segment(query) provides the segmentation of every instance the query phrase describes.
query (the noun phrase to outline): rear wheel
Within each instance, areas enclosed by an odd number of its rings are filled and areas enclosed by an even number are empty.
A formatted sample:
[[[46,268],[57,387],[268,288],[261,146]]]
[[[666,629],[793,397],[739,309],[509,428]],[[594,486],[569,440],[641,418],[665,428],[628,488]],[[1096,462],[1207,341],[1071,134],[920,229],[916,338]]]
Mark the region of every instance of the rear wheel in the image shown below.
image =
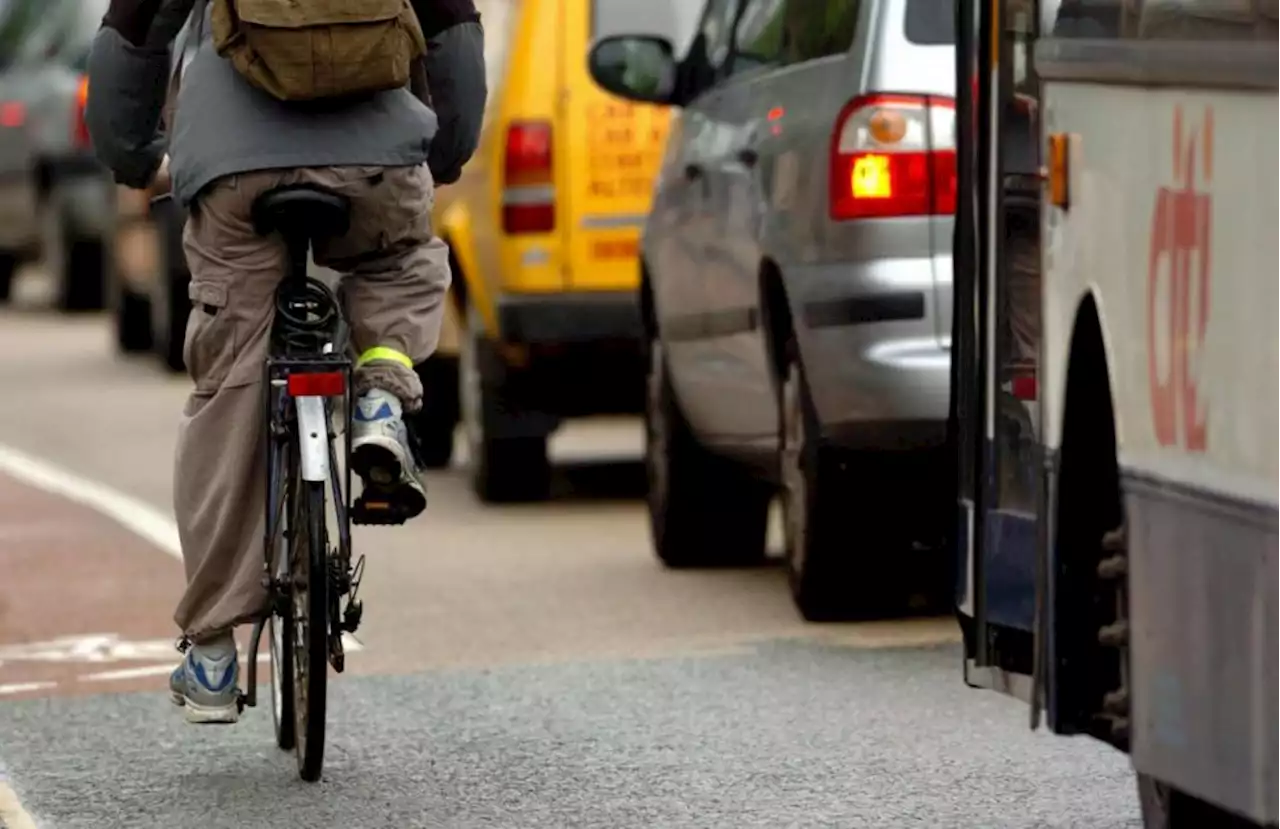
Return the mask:
[[[117,349],[123,353],[139,353],[149,351],[152,346],[151,313],[149,300],[144,296],[130,290],[115,279],[111,301],[114,333]]]
[[[106,305],[109,267],[111,263],[110,249],[103,239],[78,236],[68,217],[63,195],[56,189],[49,196],[44,211],[43,244],[46,268],[55,285],[57,308],[65,312],[101,311]]]
[[[505,398],[504,382],[506,373],[494,346],[484,335],[476,312],[469,308],[468,323],[462,341],[459,369],[459,382],[462,418],[468,441],[470,475],[473,489],[482,502],[491,503],[536,501],[547,497],[550,491],[551,471],[545,434],[524,432],[519,423],[520,411]]]
[[[653,334],[648,349],[645,416],[645,462],[648,481],[647,501],[653,545],[658,558],[669,567],[743,566],[759,563],[764,559],[768,513],[772,492],[768,485],[754,478],[747,470],[701,447],[681,412],[671,384],[661,339]]]
[[[414,368],[423,385],[423,404],[421,410],[412,417],[413,432],[423,466],[429,469],[448,468],[453,455],[455,431],[459,420],[459,362],[457,356],[437,354]]]
[[[268,629],[272,686],[272,716],[277,745],[282,750],[294,750],[296,742],[295,676],[294,639],[292,633],[294,624],[292,600],[275,607],[268,621]],[[294,511],[287,506],[282,512],[274,554],[273,575],[279,581],[288,580],[290,573],[290,529]],[[286,505],[293,500],[287,496]]]
[[[324,483],[297,480],[298,492],[292,560],[293,588],[292,593],[294,680],[293,697],[297,763],[301,778],[309,782],[319,781],[322,773],[327,694],[328,646],[328,562]]]
[[[875,564],[895,551],[879,548],[893,541],[884,534],[884,523],[893,521],[891,510],[873,490],[889,487],[889,480],[876,480],[861,493],[851,485],[851,473],[821,441],[819,424],[797,348],[792,341],[788,346],[779,396],[779,449],[785,546],[785,565],[793,601],[803,618],[809,621],[833,621],[889,611],[899,600],[897,585],[888,583],[884,570]],[[867,469],[854,469],[852,475],[879,477]]]
[[[1138,774],[1137,782],[1144,829],[1237,829],[1260,829],[1257,824],[1244,818],[1223,811],[1205,802],[1166,785],[1147,775]]]
[[[12,254],[8,253],[0,253],[0,303],[5,303],[9,301],[16,272],[20,264],[20,259]]]
[[[179,373],[185,369],[182,352],[191,305],[188,296],[189,275],[182,246],[183,212],[170,198],[157,203],[152,209],[159,237],[159,266],[150,302],[153,350],[167,370]]]

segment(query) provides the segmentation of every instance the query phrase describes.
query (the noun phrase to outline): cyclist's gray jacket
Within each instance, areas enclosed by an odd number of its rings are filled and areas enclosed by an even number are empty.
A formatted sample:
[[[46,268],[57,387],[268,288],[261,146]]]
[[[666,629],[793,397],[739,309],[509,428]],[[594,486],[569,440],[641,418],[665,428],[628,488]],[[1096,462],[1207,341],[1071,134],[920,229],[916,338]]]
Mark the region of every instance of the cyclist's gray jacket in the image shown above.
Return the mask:
[[[209,4],[199,0],[151,0],[158,8],[143,37],[134,32],[133,43],[109,24],[98,31],[89,57],[89,98],[85,118],[98,158],[112,170],[118,183],[137,188],[148,186],[165,152],[169,152],[174,195],[188,205],[205,186],[219,177],[261,169],[358,165],[400,166],[430,162],[437,179],[452,180],[476,147],[485,97],[482,30],[478,21],[467,21],[429,36],[427,76],[433,99],[447,103],[457,111],[440,113],[449,133],[433,148],[440,125],[436,114],[406,88],[381,93],[353,104],[300,106],[281,103],[248,84],[212,47]],[[183,64],[172,136],[168,139],[158,130],[172,69]],[[200,22],[191,14],[193,6],[204,13]]]

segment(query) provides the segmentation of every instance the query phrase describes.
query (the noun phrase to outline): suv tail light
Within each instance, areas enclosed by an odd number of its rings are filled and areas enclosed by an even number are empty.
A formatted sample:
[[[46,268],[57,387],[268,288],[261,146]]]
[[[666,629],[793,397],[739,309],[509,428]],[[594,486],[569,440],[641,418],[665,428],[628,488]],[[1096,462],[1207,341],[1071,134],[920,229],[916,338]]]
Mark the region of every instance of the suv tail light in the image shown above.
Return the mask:
[[[846,105],[837,121],[832,138],[830,165],[830,216],[836,220],[953,214],[956,201],[955,105],[953,99],[929,96],[887,95],[858,96]]]
[[[73,134],[72,138],[76,147],[83,149],[90,149],[91,141],[85,119],[85,113],[88,97],[88,76],[82,76],[79,81],[75,98],[72,124]]]
[[[517,121],[510,124],[506,136],[502,206],[503,230],[510,234],[544,233],[552,231],[555,225],[555,194],[552,159],[552,125],[544,121]]]

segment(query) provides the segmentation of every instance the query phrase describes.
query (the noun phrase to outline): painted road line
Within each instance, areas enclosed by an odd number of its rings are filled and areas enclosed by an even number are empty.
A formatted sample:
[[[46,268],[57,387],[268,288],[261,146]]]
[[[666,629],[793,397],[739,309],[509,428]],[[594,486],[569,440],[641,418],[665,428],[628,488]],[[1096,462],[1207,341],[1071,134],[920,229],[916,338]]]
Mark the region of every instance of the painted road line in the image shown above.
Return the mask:
[[[0,777],[0,825],[8,829],[37,829],[37,824],[31,816],[23,807],[16,794],[3,777]]]
[[[138,499],[6,445],[0,445],[0,470],[27,484],[91,508],[109,517],[170,555],[180,559],[181,549],[176,525],[168,515]]]
[[[114,520],[122,526],[140,536],[170,556],[181,561],[182,557],[180,540],[176,524],[170,515],[135,497],[9,446],[0,444],[0,470],[29,485],[88,507]],[[363,649],[362,643],[352,635],[343,633],[344,647],[353,653]]]
[[[16,683],[0,685],[0,696],[9,695],[34,691],[47,690],[56,687],[57,683],[49,681],[41,681],[39,682],[32,682]]]

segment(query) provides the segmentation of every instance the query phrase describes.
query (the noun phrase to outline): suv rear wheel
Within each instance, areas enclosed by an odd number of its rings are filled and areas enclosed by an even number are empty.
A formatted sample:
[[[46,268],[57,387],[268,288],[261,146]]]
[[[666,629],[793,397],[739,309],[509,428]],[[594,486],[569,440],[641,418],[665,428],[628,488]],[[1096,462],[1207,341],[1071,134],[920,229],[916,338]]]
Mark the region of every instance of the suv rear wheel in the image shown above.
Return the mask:
[[[648,481],[647,501],[653,542],[657,556],[669,567],[744,566],[758,563],[764,559],[769,505],[772,499],[772,488],[729,460],[716,456],[700,445],[681,412],[669,378],[661,340],[654,333],[648,347],[645,417],[645,462]]]
[[[786,570],[793,600],[802,617],[809,621],[831,621],[852,618],[889,608],[896,587],[886,581],[882,557],[893,553],[883,530],[883,523],[892,521],[891,510],[881,508],[875,491],[888,481],[869,481],[862,489],[852,486],[852,474],[868,475],[868,469],[848,470],[821,440],[819,425],[796,344],[789,341],[779,393],[779,445]]]

